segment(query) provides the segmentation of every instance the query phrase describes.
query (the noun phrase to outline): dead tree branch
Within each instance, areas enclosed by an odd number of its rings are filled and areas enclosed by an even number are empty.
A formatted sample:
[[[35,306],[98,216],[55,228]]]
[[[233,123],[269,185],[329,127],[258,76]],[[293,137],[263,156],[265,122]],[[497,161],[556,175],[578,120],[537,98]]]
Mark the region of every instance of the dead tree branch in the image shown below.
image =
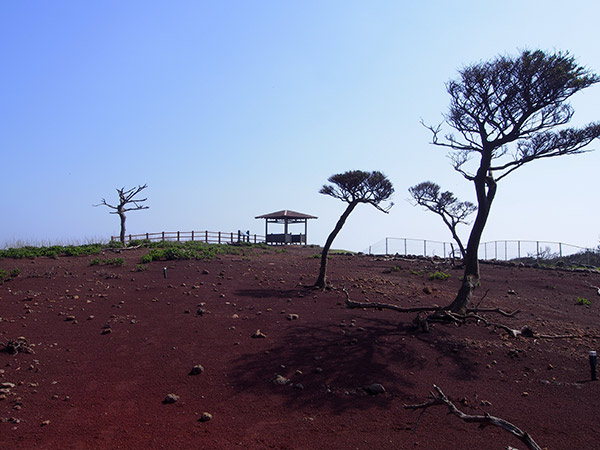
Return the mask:
[[[431,406],[445,405],[450,413],[456,416],[460,419],[468,423],[478,423],[481,427],[490,426],[496,426],[510,433],[521,441],[531,450],[542,450],[541,448],[528,433],[522,430],[513,424],[501,418],[487,414],[481,415],[470,415],[461,411],[452,403],[438,386],[434,385],[435,392],[430,393],[430,400],[419,404],[411,405],[404,405],[404,409],[418,410],[422,410],[418,420],[419,421],[425,410]]]

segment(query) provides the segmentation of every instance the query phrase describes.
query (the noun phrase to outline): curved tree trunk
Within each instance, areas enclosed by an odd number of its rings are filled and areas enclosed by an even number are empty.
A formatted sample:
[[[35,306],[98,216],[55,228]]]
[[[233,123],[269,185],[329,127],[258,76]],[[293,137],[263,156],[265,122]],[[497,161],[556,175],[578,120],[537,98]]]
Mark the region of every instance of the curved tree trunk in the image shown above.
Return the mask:
[[[478,212],[470,234],[464,259],[464,275],[461,286],[454,301],[447,307],[450,311],[461,314],[465,313],[472,298],[473,292],[479,283],[480,277],[479,270],[478,251],[484,229],[496,191],[496,183],[491,176],[487,176],[487,168],[483,163],[474,181],[478,200]]]
[[[356,206],[359,202],[353,201],[348,204],[348,206],[338,221],[333,231],[329,235],[324,247],[322,251],[321,260],[320,270],[318,278],[314,286],[322,289],[326,287],[326,277],[327,261],[328,253],[333,242],[335,238],[342,228],[345,222],[352,211]]]

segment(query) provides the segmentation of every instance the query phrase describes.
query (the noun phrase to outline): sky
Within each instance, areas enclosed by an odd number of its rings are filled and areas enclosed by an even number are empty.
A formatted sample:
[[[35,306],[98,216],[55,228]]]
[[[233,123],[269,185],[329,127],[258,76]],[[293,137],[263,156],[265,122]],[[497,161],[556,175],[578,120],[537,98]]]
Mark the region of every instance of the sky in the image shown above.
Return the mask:
[[[383,171],[395,186],[394,206],[387,215],[368,205],[360,205],[352,214],[332,247],[362,251],[388,237],[451,241],[451,235],[438,217],[409,203],[408,187],[429,179],[464,200],[475,202],[474,187],[452,168],[445,149],[431,145],[431,133],[420,123],[439,124],[450,103],[445,84],[467,65],[530,49],[570,52],[580,65],[600,74],[597,27],[600,3],[587,1],[526,0],[495,2],[472,1],[326,0],[119,1],[28,1],[0,3],[0,88],[0,149],[2,157],[0,245],[103,242],[119,232],[119,219],[105,207],[92,207],[103,198],[114,205],[117,189],[147,184],[147,210],[129,212],[126,233],[204,230],[264,234],[264,222],[253,217],[287,208],[319,217],[308,224],[308,243],[323,245],[346,205],[318,191],[331,175],[357,169]],[[513,239],[556,241],[595,248],[600,240],[600,211],[597,200],[600,151],[535,161],[501,180],[482,241]],[[600,84],[575,95],[570,101],[576,111],[573,126],[600,120]],[[458,230],[466,241],[469,227]],[[589,148],[600,150],[597,139]]]

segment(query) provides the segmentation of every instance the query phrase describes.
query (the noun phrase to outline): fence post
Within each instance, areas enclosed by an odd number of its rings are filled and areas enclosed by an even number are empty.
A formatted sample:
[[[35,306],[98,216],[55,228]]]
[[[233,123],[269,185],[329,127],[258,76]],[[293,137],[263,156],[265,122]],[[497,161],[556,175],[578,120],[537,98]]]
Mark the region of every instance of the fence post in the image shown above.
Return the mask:
[[[179,243],[180,239],[180,231],[177,231],[177,240]]]
[[[218,244],[221,244],[221,233],[219,230],[218,235]]]
[[[385,245],[386,251],[385,253],[387,257],[388,254],[388,239],[386,236],[385,241]]]
[[[405,237],[404,242],[404,255],[407,256],[407,240]]]
[[[505,241],[505,261],[507,261],[508,260],[507,255],[507,241]]]
[[[165,233],[163,230],[162,235],[162,239],[164,242],[165,238]]]
[[[194,231],[192,231],[191,234],[191,240],[194,241]]]
[[[498,241],[494,241],[495,249],[495,255],[494,259],[496,260],[498,259],[497,254],[497,245]]]
[[[205,230],[205,241],[208,245],[208,232],[209,231]]]
[[[443,242],[443,248],[444,260],[446,257],[446,244],[447,243]]]
[[[559,254],[562,259],[562,243],[559,243]]]
[[[482,244],[484,245],[484,259],[487,260],[487,243]]]
[[[427,255],[427,249],[426,242],[428,241],[424,240],[424,257],[428,256]]]
[[[230,241],[230,243],[233,243],[234,241],[234,234],[235,233],[231,232]]]
[[[130,244],[132,240],[132,236],[130,233],[129,238],[129,242]]]
[[[518,257],[520,260],[521,256],[521,244],[520,240],[516,242],[518,242]]]
[[[536,241],[536,251],[537,259],[539,260],[540,255],[539,248],[539,241]]]

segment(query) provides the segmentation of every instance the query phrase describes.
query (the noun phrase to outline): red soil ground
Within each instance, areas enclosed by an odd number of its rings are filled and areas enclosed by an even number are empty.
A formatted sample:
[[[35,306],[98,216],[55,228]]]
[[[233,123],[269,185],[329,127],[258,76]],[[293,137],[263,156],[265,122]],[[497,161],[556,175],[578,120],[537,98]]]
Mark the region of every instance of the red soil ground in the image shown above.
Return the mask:
[[[345,308],[342,292],[307,290],[318,270],[317,248],[291,248],[286,251],[253,249],[242,255],[221,256],[212,261],[152,262],[145,271],[135,271],[144,250],[105,254],[105,258],[123,257],[127,263],[121,267],[88,265],[92,257],[0,261],[0,269],[20,269],[22,274],[0,286],[0,343],[23,335],[35,353],[0,353],[0,383],[5,383],[0,399],[0,448],[86,449],[189,448],[218,449],[504,449],[508,445],[524,450],[524,444],[501,429],[462,422],[441,407],[429,408],[418,423],[419,412],[404,410],[403,405],[424,402],[435,383],[466,413],[498,415],[527,431],[544,449],[600,449],[600,382],[590,382],[588,351],[600,347],[598,338],[543,339],[513,338],[480,325],[434,325],[427,334],[410,328],[414,314]],[[538,333],[600,335],[600,299],[592,286],[600,285],[599,273],[548,270],[483,264],[482,286],[476,293],[477,302],[487,292],[481,306],[522,310],[515,318],[486,315],[515,329],[528,324]],[[330,259],[328,274],[332,285],[347,288],[353,300],[383,301],[408,306],[448,304],[457,290],[461,273],[446,262],[336,255]],[[384,394],[368,395],[362,388],[377,382],[385,387]],[[448,281],[430,280],[428,275],[437,270],[451,273]],[[201,375],[189,375],[191,368],[200,363],[205,369]],[[291,380],[286,386],[272,382],[278,374]],[[174,404],[162,404],[170,392],[180,397]],[[202,412],[212,413],[212,421],[199,422]],[[577,297],[589,298],[591,306],[577,305]],[[259,328],[266,338],[250,337]]]

